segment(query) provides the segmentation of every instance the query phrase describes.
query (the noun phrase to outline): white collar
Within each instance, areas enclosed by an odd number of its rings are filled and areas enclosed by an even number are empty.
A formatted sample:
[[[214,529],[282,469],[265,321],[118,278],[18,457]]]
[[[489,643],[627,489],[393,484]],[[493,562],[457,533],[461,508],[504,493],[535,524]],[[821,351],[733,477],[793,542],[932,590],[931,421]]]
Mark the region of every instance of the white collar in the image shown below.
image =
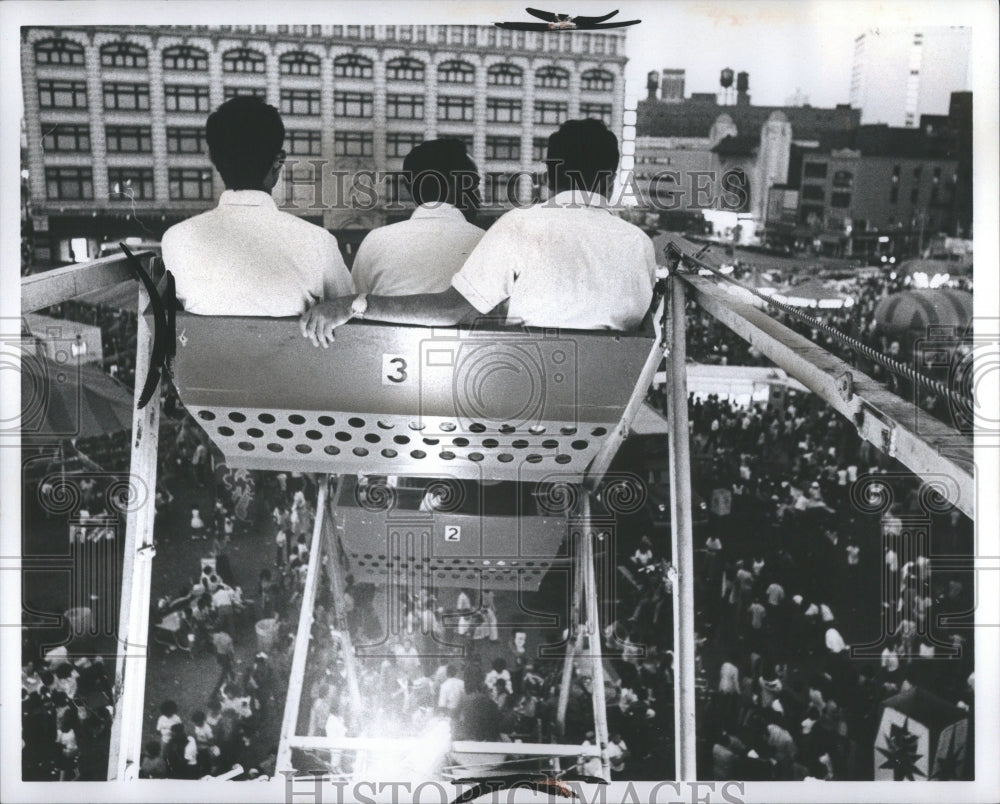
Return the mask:
[[[276,210],[276,204],[271,194],[263,191],[255,190],[225,190],[220,196],[219,203],[219,207],[226,206],[269,207]]]
[[[450,219],[463,222],[466,220],[464,214],[455,206],[446,202],[434,202],[432,203],[418,205],[411,216],[412,220],[421,219]]]
[[[584,207],[600,209],[610,212],[610,203],[607,198],[596,192],[590,193],[576,189],[572,189],[559,192],[550,198],[543,206],[551,205],[560,207],[575,208]]]

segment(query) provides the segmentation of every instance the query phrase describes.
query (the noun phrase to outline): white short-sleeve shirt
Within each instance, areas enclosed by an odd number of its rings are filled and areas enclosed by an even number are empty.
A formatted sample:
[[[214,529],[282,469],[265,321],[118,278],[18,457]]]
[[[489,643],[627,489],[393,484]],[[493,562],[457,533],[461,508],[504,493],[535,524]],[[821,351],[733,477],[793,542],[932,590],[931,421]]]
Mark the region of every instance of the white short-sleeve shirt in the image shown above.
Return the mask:
[[[204,315],[234,315],[280,317],[301,315],[313,302],[354,293],[354,286],[334,236],[324,229],[278,209],[270,194],[253,190],[224,191],[216,208],[181,222],[167,230],[162,239],[162,252],[165,265],[175,277],[177,296],[187,312]]]
[[[637,227],[613,215],[602,197],[565,191],[540,204],[506,213],[489,229],[451,283],[480,313],[488,312],[509,298],[507,320],[531,326],[626,330],[639,326],[652,300],[656,266],[653,242]]]
[[[358,249],[351,273],[357,292],[388,296],[396,296],[444,292],[450,287],[452,278],[462,266],[486,232],[467,221],[459,208],[446,203],[419,205],[408,220],[374,229],[364,239]]]

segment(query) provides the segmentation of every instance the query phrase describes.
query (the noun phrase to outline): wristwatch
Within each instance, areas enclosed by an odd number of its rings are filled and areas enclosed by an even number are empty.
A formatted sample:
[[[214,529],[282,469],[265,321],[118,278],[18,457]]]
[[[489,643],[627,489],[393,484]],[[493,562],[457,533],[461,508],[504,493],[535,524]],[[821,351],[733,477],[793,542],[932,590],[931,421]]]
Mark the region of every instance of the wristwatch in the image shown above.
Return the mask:
[[[366,293],[362,293],[356,296],[351,305],[352,318],[363,319],[368,309],[368,299]]]

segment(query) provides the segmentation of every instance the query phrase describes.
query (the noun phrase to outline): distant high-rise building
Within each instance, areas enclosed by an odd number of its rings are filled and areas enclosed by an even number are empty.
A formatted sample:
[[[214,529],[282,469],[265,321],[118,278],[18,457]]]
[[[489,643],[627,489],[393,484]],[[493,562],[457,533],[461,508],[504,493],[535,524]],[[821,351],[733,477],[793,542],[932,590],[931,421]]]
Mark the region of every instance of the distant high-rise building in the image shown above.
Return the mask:
[[[684,100],[685,94],[685,69],[673,69],[667,68],[662,70],[661,95],[662,100],[668,102],[676,102]]]
[[[971,90],[970,77],[971,28],[964,27],[881,29],[864,33],[856,37],[850,92],[850,106],[862,109],[861,124],[883,123],[897,127],[916,127],[923,114],[947,115],[951,92]]]

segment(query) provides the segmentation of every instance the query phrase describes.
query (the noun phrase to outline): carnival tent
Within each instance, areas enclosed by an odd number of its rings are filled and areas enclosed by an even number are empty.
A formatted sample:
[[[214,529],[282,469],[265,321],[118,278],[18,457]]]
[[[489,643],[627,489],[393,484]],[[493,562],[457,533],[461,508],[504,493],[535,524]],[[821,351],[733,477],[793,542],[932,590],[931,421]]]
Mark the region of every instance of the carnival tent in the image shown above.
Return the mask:
[[[72,359],[60,364],[41,355],[24,354],[21,360],[21,433],[25,441],[49,441],[75,438],[85,439],[100,435],[111,434],[129,429],[132,424],[132,394],[126,387],[93,364],[81,364]]]
[[[907,290],[884,298],[876,307],[874,314],[879,330],[889,335],[910,335],[916,337],[927,337],[932,327],[952,327],[961,333],[967,330],[972,323],[973,297],[971,293],[962,290],[946,288]]]

